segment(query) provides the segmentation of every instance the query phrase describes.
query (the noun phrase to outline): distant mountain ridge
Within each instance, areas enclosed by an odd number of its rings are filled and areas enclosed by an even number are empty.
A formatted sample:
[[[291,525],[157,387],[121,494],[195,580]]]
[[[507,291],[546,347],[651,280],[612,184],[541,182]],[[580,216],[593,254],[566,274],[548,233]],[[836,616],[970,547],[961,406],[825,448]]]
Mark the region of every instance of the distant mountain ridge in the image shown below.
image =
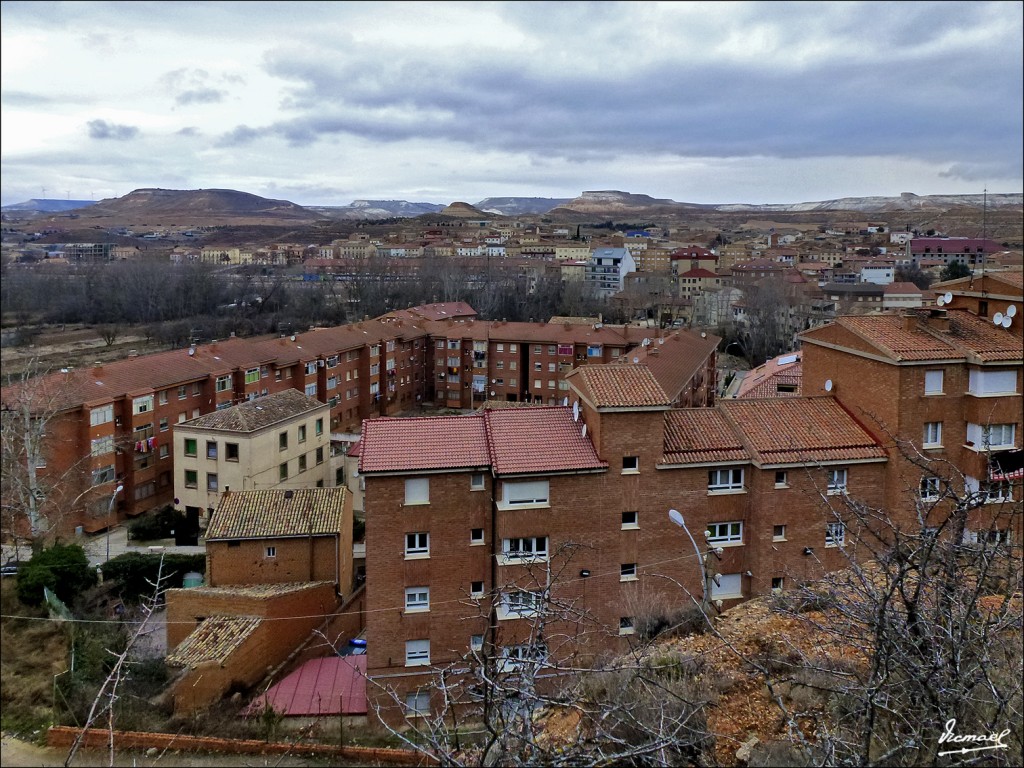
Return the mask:
[[[308,209],[333,218],[366,220],[364,219],[409,218],[427,214],[440,212],[446,206],[439,204],[420,202],[410,202],[402,200],[356,200],[347,206],[307,206]]]
[[[28,212],[61,212],[94,205],[95,200],[44,199],[31,199],[27,201],[2,207],[0,211],[13,212],[23,211]]]

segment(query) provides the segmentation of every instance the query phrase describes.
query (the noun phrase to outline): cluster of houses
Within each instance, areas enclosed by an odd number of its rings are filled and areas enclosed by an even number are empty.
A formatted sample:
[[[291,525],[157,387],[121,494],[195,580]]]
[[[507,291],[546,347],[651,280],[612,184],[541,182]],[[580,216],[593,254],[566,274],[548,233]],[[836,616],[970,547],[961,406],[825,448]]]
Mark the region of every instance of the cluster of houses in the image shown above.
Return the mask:
[[[170,663],[182,670],[173,690],[176,710],[194,712],[236,688],[277,680],[301,662],[334,655],[353,638],[361,638],[366,657],[336,673],[365,675],[364,707],[397,724],[442,706],[436,680],[488,657],[509,675],[531,663],[552,671],[583,665],[629,650],[644,625],[704,597],[721,608],[842,569],[867,531],[846,500],[886,510],[895,524],[938,526],[952,511],[947,469],[958,469],[958,492],[975,498],[964,540],[1020,544],[1021,463],[1024,284],[1021,271],[990,272],[942,284],[939,303],[868,314],[844,315],[800,333],[800,350],[750,374],[722,399],[717,374],[718,337],[703,331],[617,326],[572,317],[531,324],[481,321],[467,304],[428,304],[362,322],[277,338],[235,339],[58,373],[29,388],[4,387],[4,412],[24,410],[41,391],[57,406],[47,424],[40,475],[63,480],[41,504],[65,505],[76,512],[63,526],[94,532],[168,502],[201,521],[208,554],[204,586],[172,591],[168,598]],[[717,579],[706,583],[689,539],[691,533],[716,552]],[[365,521],[365,542],[353,542],[353,518]]]

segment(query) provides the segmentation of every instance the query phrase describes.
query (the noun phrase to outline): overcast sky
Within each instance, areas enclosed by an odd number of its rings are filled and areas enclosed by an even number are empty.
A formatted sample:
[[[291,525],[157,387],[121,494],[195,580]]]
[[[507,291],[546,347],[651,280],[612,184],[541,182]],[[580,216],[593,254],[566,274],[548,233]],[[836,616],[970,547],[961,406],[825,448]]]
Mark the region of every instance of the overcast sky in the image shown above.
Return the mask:
[[[446,203],[502,196],[575,197],[585,190],[618,190],[695,203],[789,203],[868,195],[1000,193],[1023,191],[1022,2],[622,2],[380,2],[33,2],[2,2],[0,176],[3,205],[40,197],[100,200],[124,195],[137,188],[229,188],[306,205],[344,205],[361,198]]]

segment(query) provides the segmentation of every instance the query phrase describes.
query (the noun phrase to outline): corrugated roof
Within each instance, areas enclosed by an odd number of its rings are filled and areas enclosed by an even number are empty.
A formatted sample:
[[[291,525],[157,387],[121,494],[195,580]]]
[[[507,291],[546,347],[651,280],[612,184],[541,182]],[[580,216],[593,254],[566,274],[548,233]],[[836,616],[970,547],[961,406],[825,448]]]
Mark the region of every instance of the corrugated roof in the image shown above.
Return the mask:
[[[288,389],[201,416],[183,423],[184,426],[248,433],[254,432],[269,426],[318,409],[327,409],[326,404],[295,389]]]
[[[168,664],[175,667],[192,668],[206,662],[223,663],[256,629],[263,619],[256,617],[213,616],[202,621],[166,658]]]
[[[330,488],[278,489],[231,491],[223,494],[206,532],[206,541],[251,538],[274,538],[291,536],[336,535],[341,532],[346,490],[344,486]]]
[[[755,453],[754,459],[760,464],[775,464],[880,459],[887,457],[884,448],[832,396],[770,399],[721,401],[718,406],[744,437],[747,444]]]
[[[645,365],[631,364],[584,365],[567,374],[566,379],[576,384],[587,399],[597,408],[669,406],[672,400],[659,383],[651,369]]]
[[[659,463],[673,464],[723,462],[747,462],[750,457],[739,436],[720,410],[716,408],[692,408],[671,411],[666,414],[664,425],[664,454]]]
[[[366,654],[341,657],[334,656],[309,660],[246,707],[246,714],[258,714],[268,704],[276,711],[286,716],[355,715],[367,713],[366,681]]]

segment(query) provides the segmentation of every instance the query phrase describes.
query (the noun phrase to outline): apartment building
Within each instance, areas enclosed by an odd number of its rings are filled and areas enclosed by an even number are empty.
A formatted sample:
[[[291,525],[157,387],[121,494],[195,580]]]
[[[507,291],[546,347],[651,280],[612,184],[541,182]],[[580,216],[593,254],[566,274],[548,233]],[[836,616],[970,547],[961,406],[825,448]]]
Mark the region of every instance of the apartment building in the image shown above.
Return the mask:
[[[436,675],[464,666],[474,653],[485,652],[511,666],[540,650],[553,675],[563,665],[587,665],[603,654],[626,651],[641,619],[702,596],[702,580],[688,536],[669,519],[669,509],[681,510],[694,536],[708,530],[708,544],[721,547],[720,576],[709,597],[723,604],[784,587],[787,579],[807,580],[843,564],[844,520],[841,505],[822,502],[853,492],[873,505],[883,501],[886,455],[882,445],[831,397],[729,402],[712,407],[676,409],[651,370],[637,363],[587,366],[569,374],[571,405],[485,410],[467,416],[366,420],[362,429],[360,468],[366,489],[368,675],[396,699],[369,685],[389,719],[420,713],[436,698]],[[393,699],[405,703],[405,711],[388,707]]]
[[[333,473],[330,454],[329,406],[294,389],[288,389],[176,424],[173,435],[174,477],[174,496],[189,515],[198,515],[201,526],[205,526],[223,493],[230,491],[323,487],[333,485]]]
[[[552,403],[566,397],[565,375],[578,366],[613,362],[640,346],[653,330],[626,325],[478,322],[472,309],[463,303],[429,305],[343,326],[313,329],[289,336],[229,339],[77,369],[66,369],[27,386],[4,387],[0,393],[7,415],[26,410],[47,413],[46,433],[38,460],[39,488],[48,488],[41,504],[42,519],[57,520],[54,510],[63,509],[60,525],[66,534],[81,526],[86,533],[101,530],[117,521],[173,502],[177,476],[172,437],[178,425],[235,405],[292,389],[328,405],[329,419],[324,428],[332,433],[357,433],[364,418],[411,412],[426,403],[468,410],[491,398],[511,402]],[[695,334],[679,330],[678,337],[713,355],[713,345]],[[195,506],[208,510],[211,504],[197,497]],[[217,471],[218,489],[225,484]]]

